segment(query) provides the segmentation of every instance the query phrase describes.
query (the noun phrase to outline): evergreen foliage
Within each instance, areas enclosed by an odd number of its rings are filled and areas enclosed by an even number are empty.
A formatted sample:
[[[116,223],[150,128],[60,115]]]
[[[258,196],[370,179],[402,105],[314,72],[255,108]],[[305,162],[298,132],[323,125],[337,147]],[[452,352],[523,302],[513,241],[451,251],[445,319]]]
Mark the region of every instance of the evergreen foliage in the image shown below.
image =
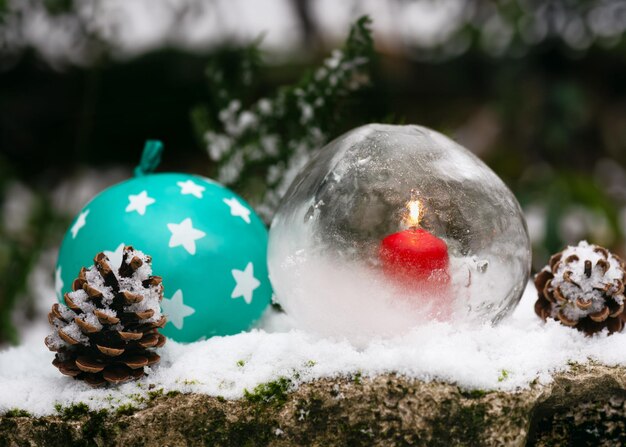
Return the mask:
[[[195,126],[202,135],[209,155],[217,164],[217,180],[243,191],[257,206],[259,212],[269,220],[280,199],[301,167],[307,163],[313,153],[324,145],[337,129],[338,120],[345,112],[348,96],[369,84],[374,53],[369,17],[362,17],[354,23],[342,49],[333,51],[320,67],[304,76],[295,85],[282,87],[272,97],[259,99],[248,106],[244,105],[245,94],[251,89],[254,76],[261,63],[257,44],[242,52],[241,57],[235,64],[215,63],[209,66],[207,73],[214,96],[212,107],[199,107],[193,113]]]

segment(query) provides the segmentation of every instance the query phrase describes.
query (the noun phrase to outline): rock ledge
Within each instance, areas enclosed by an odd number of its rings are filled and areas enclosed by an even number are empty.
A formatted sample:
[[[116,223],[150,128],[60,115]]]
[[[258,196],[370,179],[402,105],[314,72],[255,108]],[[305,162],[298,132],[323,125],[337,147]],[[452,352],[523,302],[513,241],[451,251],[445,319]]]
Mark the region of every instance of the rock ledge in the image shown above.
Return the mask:
[[[292,391],[287,378],[260,386],[240,400],[228,401],[222,398],[196,394],[163,394],[156,391],[144,408],[120,407],[115,413],[103,411],[94,412],[81,405],[60,409],[58,415],[36,418],[19,411],[12,411],[0,417],[0,446],[88,446],[175,446],[198,445],[233,446],[284,446],[301,445],[324,446],[400,446],[501,445],[514,446],[537,445],[626,445],[626,368],[597,365],[573,365],[569,371],[555,375],[553,383],[514,393],[498,391],[463,390],[452,384],[437,382],[424,382],[395,375],[326,379],[304,384]]]

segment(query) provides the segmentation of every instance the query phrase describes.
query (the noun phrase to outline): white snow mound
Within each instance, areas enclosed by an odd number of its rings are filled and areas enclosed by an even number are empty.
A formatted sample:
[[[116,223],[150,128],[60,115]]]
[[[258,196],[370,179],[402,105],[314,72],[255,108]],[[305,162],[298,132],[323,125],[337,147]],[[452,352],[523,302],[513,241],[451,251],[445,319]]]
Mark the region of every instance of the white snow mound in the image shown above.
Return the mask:
[[[531,382],[548,383],[553,372],[567,369],[570,362],[584,363],[593,360],[608,365],[626,365],[626,333],[609,336],[604,332],[590,337],[552,321],[544,324],[532,311],[537,292],[530,283],[513,316],[496,326],[464,327],[435,322],[419,327],[399,338],[373,341],[364,348],[358,348],[345,341],[326,339],[293,328],[286,316],[269,311],[255,330],[227,337],[217,337],[189,344],[181,344],[170,341],[159,351],[162,357],[161,364],[140,381],[106,389],[93,389],[81,382],[63,376],[51,364],[54,354],[45,347],[42,339],[30,337],[24,345],[0,352],[0,414],[10,409],[19,408],[36,415],[55,413],[55,406],[84,402],[94,409],[111,408],[127,403],[139,404],[149,390],[191,392],[236,399],[259,384],[285,376],[297,383],[325,377],[360,374],[366,376],[392,372],[423,380],[444,380],[466,388],[516,390],[529,387]]]

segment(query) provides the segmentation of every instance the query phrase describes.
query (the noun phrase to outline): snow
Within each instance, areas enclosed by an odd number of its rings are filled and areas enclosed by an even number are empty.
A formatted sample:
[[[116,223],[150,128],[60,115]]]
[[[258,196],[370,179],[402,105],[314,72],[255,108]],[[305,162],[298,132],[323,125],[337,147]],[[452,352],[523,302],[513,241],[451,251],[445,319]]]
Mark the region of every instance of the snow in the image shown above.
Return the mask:
[[[73,321],[68,324],[60,328],[59,330],[78,342],[87,346],[90,344],[87,336],[85,336],[76,323]],[[52,334],[54,337],[54,333],[58,331],[54,331]]]
[[[362,57],[354,57],[339,50],[335,50],[314,75],[315,81],[293,91],[299,111],[299,122],[306,128],[300,139],[284,141],[274,132],[272,122],[283,120],[293,95],[282,89],[273,99],[261,98],[248,109],[244,110],[239,99],[232,100],[217,114],[224,132],[207,131],[204,135],[210,157],[220,164],[217,178],[219,182],[228,186],[241,178],[247,161],[273,165],[268,171],[266,179],[269,187],[257,208],[262,217],[270,217],[295,177],[312,156],[328,138],[318,127],[308,126],[325,103],[324,97],[320,97],[320,92],[323,87],[323,96],[331,97],[340,96],[350,91],[358,89],[369,82],[369,78],[362,68],[369,60]],[[291,155],[286,165],[276,158],[283,148],[286,145]],[[216,79],[224,75],[219,72],[213,75]],[[324,78],[330,86],[323,85]]]
[[[571,362],[585,363],[591,360],[610,365],[626,365],[626,333],[607,336],[605,332],[589,338],[552,320],[544,324],[533,312],[533,304],[537,294],[530,283],[521,302],[512,317],[497,326],[461,327],[443,323],[432,322],[394,339],[374,340],[360,350],[346,341],[318,337],[294,328],[288,316],[269,310],[256,329],[233,336],[217,337],[189,344],[181,344],[170,341],[159,352],[163,360],[147,377],[139,381],[105,389],[93,389],[81,382],[62,376],[50,363],[53,357],[41,340],[30,338],[26,344],[0,352],[0,413],[18,407],[37,415],[54,414],[56,404],[67,405],[85,401],[92,409],[111,408],[128,403],[139,405],[138,396],[145,396],[151,384],[155,390],[202,393],[232,399],[241,398],[245,389],[252,390],[256,385],[274,380],[282,376],[291,378],[296,383],[327,377],[360,375],[368,376],[389,372],[394,372],[421,380],[444,380],[466,388],[516,390],[530,387],[531,382],[548,383],[553,372],[568,369]]]
[[[68,344],[63,340],[62,340],[57,331],[55,331],[46,337],[46,341],[48,345],[58,350],[59,349]]]
[[[606,305],[604,287],[610,286],[609,291],[616,292],[622,285],[624,273],[617,258],[611,254],[606,259],[594,244],[589,244],[585,241],[581,241],[577,246],[568,246],[563,252],[561,259],[566,260],[571,257],[575,258],[567,262],[560,262],[551,283],[553,288],[558,288],[568,300],[562,305],[557,304],[553,310],[554,316],[562,310],[567,318],[574,320],[578,320],[590,314],[601,311]],[[574,305],[573,300],[579,297],[592,302],[588,309],[581,309]],[[585,261],[590,261],[592,266],[588,278],[585,272]],[[614,298],[617,303],[622,304],[624,296],[620,293],[615,293]],[[598,262],[607,261],[607,271],[600,267]],[[570,276],[570,280],[566,280],[566,274]]]
[[[93,312],[95,307],[93,303],[89,299],[87,294],[84,290],[81,289],[68,293],[68,297],[84,312]],[[64,306],[61,311],[65,312]]]
[[[158,321],[161,317],[160,301],[162,288],[160,283],[144,289],[143,282],[151,277],[152,271],[150,263],[151,259],[141,251],[130,248],[124,248],[124,262],[129,265],[133,258],[137,257],[142,261],[142,265],[137,268],[130,277],[123,277],[118,273],[119,266],[109,263],[117,280],[120,292],[129,292],[142,295],[143,299],[139,302],[124,306],[125,311],[132,312],[142,312],[148,310],[153,310],[152,316],[139,322],[144,323],[150,323]],[[59,305],[59,310],[61,314],[69,324],[58,319],[53,319],[54,328],[52,333],[46,338],[49,346],[57,348],[67,343],[58,335],[59,331],[84,345],[89,345],[89,338],[84,335],[80,328],[74,320],[75,313],[63,305]],[[103,294],[102,303],[105,307],[97,309],[109,316],[116,317],[116,312],[110,308],[114,299],[113,287],[105,285],[105,280],[94,265],[85,271],[85,276],[89,284]],[[103,327],[95,313],[96,307],[84,289],[68,292],[67,297],[84,312],[78,317],[100,331]],[[114,330],[119,330],[122,326],[116,326]]]
[[[102,293],[103,297],[103,304],[108,305],[112,304],[114,298],[114,294],[112,288],[108,286],[106,286],[102,277],[95,267],[89,268],[86,273],[86,279],[89,283],[89,284],[97,289]],[[115,265],[113,268],[116,269]]]
[[[101,331],[103,327],[98,318],[92,313],[86,313],[88,314],[83,314],[78,318],[80,318],[84,321],[91,326],[95,327],[97,331]]]

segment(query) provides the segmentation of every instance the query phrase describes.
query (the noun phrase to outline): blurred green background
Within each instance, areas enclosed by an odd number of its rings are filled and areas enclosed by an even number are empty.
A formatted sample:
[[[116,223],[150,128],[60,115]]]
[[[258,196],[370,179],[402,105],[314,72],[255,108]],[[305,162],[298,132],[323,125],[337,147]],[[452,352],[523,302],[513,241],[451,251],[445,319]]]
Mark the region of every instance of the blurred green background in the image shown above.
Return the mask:
[[[626,1],[439,0],[336,1],[326,0],[178,0],[0,0],[0,345],[27,338],[31,321],[42,321],[54,294],[53,268],[62,234],[76,212],[98,191],[131,175],[146,138],[159,138],[167,145],[161,169],[223,177],[232,163],[242,156],[242,175],[226,180],[271,218],[271,213],[298,148],[308,151],[348,129],[367,122],[418,123],[442,131],[475,152],[512,187],[526,213],[534,249],[534,269],[540,269],[552,252],[584,238],[625,255],[626,219]],[[375,52],[371,51],[365,22],[353,29],[352,40],[346,41],[351,25],[365,13],[371,18]],[[252,128],[229,128],[229,118],[244,119],[248,110],[258,114]],[[277,153],[258,160],[240,147],[278,147]],[[224,154],[215,154],[215,148],[226,140]],[[274,108],[264,116],[260,111],[267,103]]]

